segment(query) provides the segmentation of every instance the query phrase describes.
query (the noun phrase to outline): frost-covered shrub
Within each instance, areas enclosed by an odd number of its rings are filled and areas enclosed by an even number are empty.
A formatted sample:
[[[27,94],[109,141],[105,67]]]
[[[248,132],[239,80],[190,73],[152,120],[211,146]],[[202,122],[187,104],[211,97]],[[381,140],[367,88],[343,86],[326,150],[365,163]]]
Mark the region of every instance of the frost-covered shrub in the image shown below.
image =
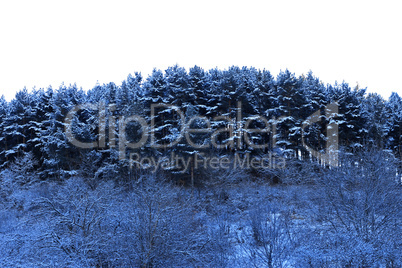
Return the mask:
[[[119,222],[120,227],[116,228],[118,239],[113,241],[113,248],[119,248],[121,252],[116,252],[115,256],[117,264],[124,266],[147,267],[157,267],[188,266],[205,263],[208,259],[208,248],[210,248],[207,233],[192,209],[195,200],[189,193],[171,185],[160,181],[151,176],[142,176],[134,190],[123,197],[125,201],[116,213],[123,216]]]
[[[285,263],[290,263],[292,260],[292,256],[298,237],[294,229],[292,229],[292,224],[289,216],[286,211],[277,209],[273,204],[266,203],[257,205],[250,210],[250,234],[253,239],[246,247],[245,250],[249,256],[252,263],[257,267],[286,267]]]
[[[58,250],[58,255],[63,257],[69,261],[91,265],[102,261],[105,247],[112,234],[110,231],[111,226],[109,224],[115,220],[111,217],[110,210],[114,203],[113,196],[115,195],[113,187],[109,184],[105,183],[100,184],[96,189],[91,189],[82,179],[76,178],[71,178],[64,183],[48,198],[41,198],[37,201],[40,208],[39,216],[46,220],[46,232],[42,234],[41,243],[45,250],[53,248]]]
[[[309,252],[315,252],[319,254],[311,254],[310,261],[321,262],[325,260],[330,263],[334,263],[338,265],[353,267],[372,267],[380,265],[393,265],[389,267],[397,267],[401,265],[401,252],[395,249],[402,247],[402,230],[401,226],[402,220],[402,190],[396,171],[397,162],[393,156],[387,152],[374,150],[367,150],[342,160],[342,166],[330,169],[321,181],[321,197],[319,201],[317,215],[321,222],[321,231],[315,235],[308,244]]]

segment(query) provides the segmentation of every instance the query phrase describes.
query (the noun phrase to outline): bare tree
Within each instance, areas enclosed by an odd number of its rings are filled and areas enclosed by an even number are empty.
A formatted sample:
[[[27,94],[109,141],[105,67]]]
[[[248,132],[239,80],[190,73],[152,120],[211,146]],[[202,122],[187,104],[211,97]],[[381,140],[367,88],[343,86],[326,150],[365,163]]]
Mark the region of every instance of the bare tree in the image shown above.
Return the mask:
[[[105,235],[104,231],[107,229],[113,229],[107,223],[110,219],[109,209],[113,203],[113,200],[108,198],[114,195],[114,191],[110,184],[102,184],[93,190],[80,179],[70,179],[60,186],[58,191],[48,198],[41,198],[38,203],[41,208],[41,213],[37,215],[47,219],[47,230],[42,234],[40,244],[44,249],[54,248],[59,249],[59,254],[64,255],[67,260],[87,266],[91,266],[96,264],[103,265],[102,255],[104,251],[111,234]]]
[[[395,250],[402,245],[401,237],[402,209],[402,190],[397,168],[397,162],[390,152],[368,149],[353,156],[349,156],[342,161],[343,165],[333,169],[323,178],[322,182],[324,197],[323,212],[325,212],[325,219],[331,226],[337,246],[352,251],[353,255],[343,253],[340,250],[339,255],[342,265],[361,266],[370,266],[382,264],[395,266],[396,260],[400,260],[401,253]]]
[[[246,245],[245,251],[249,255],[251,263],[253,263],[255,267],[267,267],[271,268],[276,267],[289,267],[291,264],[291,259],[296,243],[297,237],[296,230],[291,227],[291,220],[287,212],[283,210],[276,209],[273,204],[260,204],[250,211],[250,222],[252,241]]]

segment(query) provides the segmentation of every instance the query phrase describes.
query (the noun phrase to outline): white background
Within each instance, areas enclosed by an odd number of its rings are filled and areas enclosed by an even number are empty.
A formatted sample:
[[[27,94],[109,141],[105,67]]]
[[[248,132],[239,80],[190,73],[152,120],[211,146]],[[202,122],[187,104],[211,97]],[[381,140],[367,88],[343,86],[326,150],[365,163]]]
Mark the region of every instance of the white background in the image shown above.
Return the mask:
[[[387,98],[393,90],[401,94],[401,74],[402,50],[401,32],[402,18],[398,1],[238,1],[83,1],[0,1],[0,94],[10,100],[25,85],[28,89],[52,86],[57,89],[62,82],[74,83],[86,90],[98,83],[114,82],[119,85],[131,72],[140,71],[146,77],[154,67],[163,70],[176,63],[187,68],[197,65],[207,69],[216,67],[226,68],[232,65],[251,66],[271,71],[274,75],[287,68],[298,76],[311,70],[325,83],[330,83],[346,81],[353,87],[358,83],[361,88],[367,87],[368,92],[377,92]]]

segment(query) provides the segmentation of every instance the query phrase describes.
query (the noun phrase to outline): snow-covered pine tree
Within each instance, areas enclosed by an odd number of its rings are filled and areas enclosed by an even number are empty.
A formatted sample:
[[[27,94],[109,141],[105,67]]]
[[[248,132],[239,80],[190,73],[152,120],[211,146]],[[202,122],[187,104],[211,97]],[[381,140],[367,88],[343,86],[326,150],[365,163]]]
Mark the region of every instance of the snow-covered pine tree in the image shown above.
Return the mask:
[[[80,163],[80,159],[79,148],[69,143],[66,137],[64,120],[67,114],[74,106],[85,102],[85,95],[83,91],[78,89],[75,84],[68,87],[62,84],[53,94],[50,100],[49,110],[46,115],[47,119],[43,121],[43,129],[39,137],[43,156],[42,170],[41,174],[45,177],[52,177],[61,178],[66,175],[73,174]]]
[[[5,153],[6,158],[10,160],[14,159],[15,157],[22,156],[23,152],[27,151],[27,138],[29,139],[30,133],[31,133],[29,129],[32,118],[32,106],[31,97],[26,88],[16,93],[15,97],[10,103],[10,112],[6,120],[6,125],[3,130],[4,131],[4,135],[7,141],[8,149]]]
[[[302,80],[295,77],[295,75],[288,70],[283,71],[285,72],[280,72],[276,81],[276,101],[277,109],[275,114],[278,119],[278,132],[277,145],[284,149],[293,156],[296,157],[302,149],[301,136],[301,124],[304,119],[303,116],[302,109],[306,102],[305,97],[301,89]]]
[[[7,119],[9,115],[9,105],[8,103],[5,99],[3,95],[0,98],[0,149],[1,147],[0,151],[0,168],[2,168],[8,162],[8,158],[6,155],[6,151],[7,153],[9,147],[6,134],[5,129],[7,126]]]
[[[331,102],[337,102],[339,105],[339,115],[337,118],[337,122],[339,126],[339,140],[340,146],[344,146],[348,151],[353,152],[362,148],[365,142],[368,131],[365,127],[366,125],[366,121],[363,112],[364,95],[366,90],[357,87],[352,90],[348,83],[344,82],[340,84],[335,83],[334,86],[329,85],[328,90]]]
[[[306,103],[301,109],[301,117],[305,119],[309,118],[313,114],[318,111],[320,111],[320,121],[311,125],[310,125],[303,130],[303,134],[305,142],[311,148],[313,148],[317,151],[322,151],[326,146],[326,126],[329,122],[326,116],[325,109],[329,102],[328,96],[326,90],[326,88],[320,80],[314,76],[310,70],[306,77],[302,76],[302,92],[306,99]],[[308,151],[303,148],[302,151],[302,159],[310,159],[310,155]]]
[[[386,123],[388,117],[386,109],[386,104],[384,99],[379,95],[375,93],[369,93],[365,98],[363,104],[363,115],[365,119],[366,125],[364,128],[367,129],[367,137],[365,142],[376,147],[376,148],[385,149],[386,137],[389,132],[389,129]]]
[[[388,148],[392,149],[398,158],[402,160],[402,98],[395,92],[393,92],[390,97],[386,104],[387,120],[386,129],[388,133],[387,138]]]

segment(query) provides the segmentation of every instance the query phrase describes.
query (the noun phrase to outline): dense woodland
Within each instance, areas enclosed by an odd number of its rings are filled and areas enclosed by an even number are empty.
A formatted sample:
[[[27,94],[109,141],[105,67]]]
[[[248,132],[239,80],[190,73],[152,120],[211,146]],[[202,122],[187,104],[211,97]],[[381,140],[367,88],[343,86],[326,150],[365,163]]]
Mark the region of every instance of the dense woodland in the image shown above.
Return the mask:
[[[275,77],[267,70],[234,66],[225,70],[213,69],[208,71],[196,66],[189,70],[175,65],[162,72],[156,69],[145,79],[139,73],[131,74],[119,86],[113,83],[98,85],[86,92],[75,85],[62,85],[57,89],[21,89],[10,102],[0,98],[0,246],[2,267],[247,267],[402,267],[402,207],[401,176],[402,140],[402,98],[395,92],[386,100],[357,86],[352,88],[346,83],[326,85],[311,73],[299,77],[287,70]],[[182,156],[206,155],[233,158],[237,154],[262,157],[273,152],[286,160],[286,167],[279,169],[190,169],[183,172],[174,168],[153,172],[130,165],[129,157],[135,151],[144,156],[168,156],[172,153]],[[183,139],[168,148],[157,148],[150,142],[137,149],[121,146],[123,142],[138,142],[146,130],[127,119],[134,115],[144,118],[147,124],[155,123],[154,134],[159,144],[168,144],[178,139],[183,123],[171,106],[162,107],[151,117],[151,104],[172,104],[180,109],[186,122],[195,117],[212,119],[210,132],[191,133],[191,140],[200,147],[191,146]],[[339,131],[339,165],[330,166],[311,155],[302,144],[302,137],[313,150],[326,153],[327,124],[337,124]],[[218,146],[211,146],[212,132],[220,128],[235,130],[257,115],[267,119],[272,131],[247,133],[247,137],[230,137],[226,131],[215,136]],[[66,137],[66,115],[79,104],[94,104],[78,111],[71,122],[72,132],[79,142],[93,143],[92,148],[80,148],[72,144]],[[318,110],[321,119],[303,130],[303,123]],[[325,108],[332,103],[337,103],[339,109],[336,116],[326,117]],[[191,128],[206,129],[205,120],[192,120]],[[264,128],[264,121],[254,120],[250,125],[254,128]],[[255,144],[268,144],[262,148],[252,147],[245,139]]]
[[[347,83],[325,85],[311,73],[298,77],[287,70],[274,77],[268,71],[251,68],[232,67],[226,70],[213,69],[208,71],[196,66],[187,70],[178,66],[172,66],[164,72],[155,69],[145,80],[138,72],[130,76],[118,86],[113,83],[98,85],[86,92],[73,85],[68,86],[62,85],[57,89],[36,89],[19,91],[10,103],[0,98],[0,159],[1,167],[6,167],[19,156],[31,153],[37,170],[46,176],[68,174],[80,169],[81,164],[90,159],[94,169],[117,164],[110,141],[118,136],[119,119],[137,114],[150,122],[150,104],[155,103],[164,103],[178,106],[187,118],[198,116],[205,116],[209,118],[225,115],[237,119],[238,102],[241,102],[241,114],[244,121],[251,116],[259,115],[269,119],[278,119],[278,129],[275,139],[277,146],[304,159],[311,159],[301,143],[302,124],[307,117],[317,111],[323,111],[328,103],[337,102],[339,106],[339,115],[331,120],[339,125],[339,147],[345,152],[355,152],[366,146],[374,146],[378,148],[391,150],[397,159],[402,157],[402,98],[395,92],[387,101],[377,94],[366,94],[365,90],[357,87],[352,89]],[[65,137],[65,118],[70,109],[81,103],[103,104],[106,115],[106,143],[93,150],[81,150],[70,144]],[[83,141],[99,141],[99,111],[91,110],[80,111],[79,119],[74,126],[74,134]],[[159,113],[156,123],[163,122],[159,129],[160,140],[170,140],[179,127],[174,113],[164,110]],[[325,124],[329,122],[322,113],[321,123],[312,126],[305,135],[309,144],[319,150],[324,148],[325,138]],[[185,142],[181,142],[174,147],[164,151],[175,150],[185,154],[194,148],[186,148]],[[273,139],[268,135],[254,135],[251,140],[264,144]],[[126,128],[126,135],[133,140],[140,134],[134,126]],[[258,153],[254,148],[235,146],[234,150]],[[209,137],[197,136],[193,137],[197,144],[202,144]],[[154,148],[141,148],[145,153],[156,154]],[[228,153],[223,150],[218,150],[220,154]],[[220,122],[211,127],[217,128]],[[225,136],[218,138],[223,142]],[[110,124],[112,116],[115,122]],[[210,152],[211,146],[205,149]]]

